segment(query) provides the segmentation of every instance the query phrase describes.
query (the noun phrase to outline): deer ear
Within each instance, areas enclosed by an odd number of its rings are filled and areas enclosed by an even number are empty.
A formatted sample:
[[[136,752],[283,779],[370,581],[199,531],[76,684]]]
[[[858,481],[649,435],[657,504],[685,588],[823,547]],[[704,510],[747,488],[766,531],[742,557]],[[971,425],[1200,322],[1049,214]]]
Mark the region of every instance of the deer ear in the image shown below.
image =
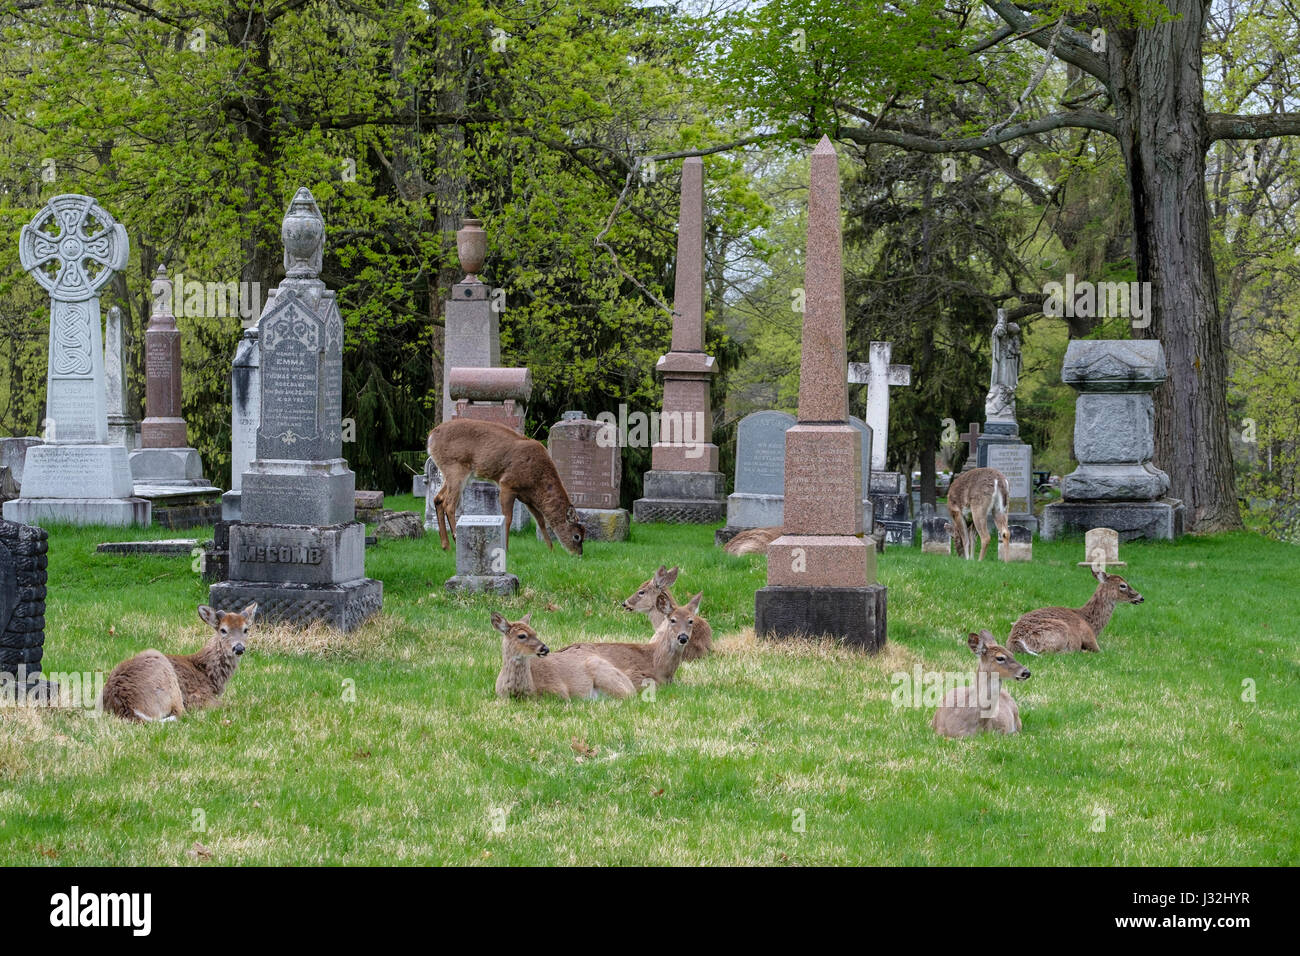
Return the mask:
[[[494,628],[504,634],[508,633],[509,629],[509,623],[501,613],[493,612],[491,616],[491,622]]]
[[[520,623],[526,626],[530,625],[531,615],[531,611],[521,619]]]
[[[570,523],[578,523],[578,515],[575,509],[571,506],[569,506],[566,512],[566,520]]]
[[[259,606],[254,602],[244,608],[241,614],[245,621],[245,626],[252,626]]]
[[[971,632],[968,635],[967,644],[973,653],[979,654],[983,642],[982,635]]]
[[[1107,573],[1101,569],[1094,569],[1094,576],[1099,583],[1105,583],[1108,579]]]
[[[703,594],[702,590],[694,596],[689,602],[688,607],[692,614],[698,610]]]
[[[677,579],[679,572],[679,566],[674,566],[673,568],[667,571],[662,575],[661,580],[663,586],[671,586]]]
[[[213,608],[207,605],[202,605],[198,607],[198,614],[201,619],[210,626],[214,628],[219,627],[220,621],[220,614]]]
[[[674,609],[673,603],[666,593],[660,592],[656,599],[655,605],[656,609],[666,616],[670,616]]]

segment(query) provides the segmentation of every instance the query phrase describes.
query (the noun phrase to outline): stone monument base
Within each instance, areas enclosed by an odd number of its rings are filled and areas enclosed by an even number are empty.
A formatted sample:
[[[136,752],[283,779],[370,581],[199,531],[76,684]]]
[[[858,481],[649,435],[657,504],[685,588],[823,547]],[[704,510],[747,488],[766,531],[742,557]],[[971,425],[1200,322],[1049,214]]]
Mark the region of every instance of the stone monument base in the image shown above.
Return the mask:
[[[762,639],[816,638],[824,635],[869,652],[876,652],[885,645],[887,626],[887,588],[879,583],[860,587],[826,587],[768,586],[755,593],[755,634]]]
[[[606,541],[611,542],[627,540],[630,526],[630,513],[625,509],[602,509],[576,508],[579,521],[584,527],[584,541]]]
[[[487,593],[510,595],[518,592],[519,584],[518,578],[512,574],[507,573],[494,575],[455,575],[447,580],[444,586],[448,592]]]
[[[642,523],[712,524],[724,520],[727,508],[724,492],[725,478],[720,472],[659,471],[650,470],[643,475],[643,497],[633,502],[633,520]]]
[[[1104,527],[1116,530],[1122,542],[1145,538],[1156,540],[1173,540],[1184,533],[1185,508],[1180,499],[1163,498],[1150,501],[1060,501],[1049,504],[1043,509],[1040,536],[1043,540],[1054,540],[1069,534],[1082,534],[1095,528]]]
[[[222,511],[222,520],[228,522],[241,520],[242,510],[242,493],[237,491],[228,491],[222,495],[221,507]]]
[[[28,524],[60,523],[83,526],[149,527],[152,516],[150,501],[140,498],[119,498],[19,498],[3,503],[3,517],[7,520]]]
[[[138,485],[153,485],[211,487],[211,483],[204,477],[201,459],[197,450],[192,448],[142,448],[130,452],[129,460],[133,481]]]
[[[1012,527],[1019,527],[1027,529],[1031,535],[1039,533],[1039,519],[1033,514],[1025,513],[1009,512],[1007,516],[1008,520],[1008,524]]]
[[[334,585],[305,585],[226,581],[211,585],[208,602],[218,611],[238,611],[254,601],[258,604],[258,623],[281,623],[302,628],[319,621],[345,632],[352,631],[370,617],[379,612],[382,606],[382,582],[371,579],[360,580]]]

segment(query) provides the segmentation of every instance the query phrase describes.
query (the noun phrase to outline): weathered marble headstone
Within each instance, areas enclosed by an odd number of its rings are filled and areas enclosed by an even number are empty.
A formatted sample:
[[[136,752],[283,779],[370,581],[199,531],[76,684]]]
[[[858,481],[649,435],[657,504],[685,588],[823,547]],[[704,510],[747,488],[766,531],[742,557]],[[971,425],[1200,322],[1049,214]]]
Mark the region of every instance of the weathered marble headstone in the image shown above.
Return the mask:
[[[1157,339],[1142,340],[1073,340],[1068,345],[1061,379],[1077,390],[1074,451],[1080,466],[1062,480],[1062,500],[1048,505],[1043,512],[1042,537],[1048,541],[1067,533],[1107,526],[1116,530],[1123,541],[1144,537],[1170,540],[1183,534],[1184,506],[1180,500],[1164,497],[1170,486],[1168,475],[1154,465],[1154,392],[1167,376],[1163,347]]]
[[[802,335],[798,422],[786,431],[785,497],[783,534],[770,545],[768,553],[768,586],[755,593],[755,632],[761,637],[828,636],[865,649],[878,650],[886,639],[886,589],[875,581],[875,544],[865,541],[862,503],[862,434],[849,422],[839,174],[837,155],[828,137],[823,138],[811,155],[805,287],[806,301]]]
[[[588,419],[582,411],[568,411],[550,429],[547,445],[558,473],[583,526],[587,541],[624,541],[628,537],[629,513],[620,507],[622,461],[616,440],[608,440],[614,426]]]
[[[223,520],[236,521],[241,518],[242,478],[257,455],[257,432],[260,422],[260,350],[257,327],[245,330],[236,351],[232,367],[231,385],[232,403],[232,435],[231,490],[224,495],[222,501]]]
[[[45,443],[27,449],[21,497],[4,503],[3,517],[20,522],[58,521],[81,525],[149,525],[150,503],[132,496],[133,488],[126,447],[108,443],[105,378],[98,293],[128,262],[127,232],[92,197],[66,194],[54,197],[20,233],[20,263],[51,296]]]
[[[999,558],[1005,562],[1027,562],[1032,560],[1032,533],[1028,528],[1017,525],[1009,525],[1008,531],[1010,538],[1009,544],[1004,546],[1000,540],[998,544],[998,550]]]
[[[738,422],[736,436],[736,467],[733,493],[727,497],[727,525],[715,533],[715,543],[722,545],[746,528],[782,526],[784,505],[785,431],[796,423],[796,417],[785,412],[769,410],[751,413]]]
[[[10,675],[23,685],[29,676],[40,673],[45,634],[44,625],[48,555],[48,535],[44,529],[0,520],[0,674]]]
[[[506,570],[505,517],[498,513],[494,515],[462,515],[456,521],[456,575],[445,581],[445,588],[449,591],[487,592],[499,594],[517,593],[519,584],[517,577]]]
[[[153,300],[150,323],[146,331],[146,417],[141,424],[140,447],[130,453],[130,463],[137,494],[159,503],[159,499],[219,493],[203,475],[203,466],[198,450],[187,446],[187,425],[183,416],[182,393],[181,333],[171,309],[173,286],[164,267],[159,265],[151,290]]]
[[[724,477],[718,470],[718,448],[712,443],[711,380],[718,370],[713,357],[704,352],[704,196],[702,159],[694,156],[683,161],[676,268],[673,328],[670,351],[659,359],[655,369],[664,379],[663,411],[652,451],[651,470],[643,474],[643,497],[632,504],[635,521],[708,524],[722,520],[726,510]]]
[[[989,443],[982,448],[988,467],[995,468],[1007,477],[1010,497],[1008,508],[1008,520],[1010,525],[1024,527],[1032,533],[1038,529],[1038,521],[1033,512],[1032,446],[1018,441]]]
[[[490,287],[479,278],[486,257],[486,234],[479,219],[467,219],[457,234],[457,247],[460,266],[466,274],[460,282],[454,285],[444,311],[443,422],[454,417],[456,403],[449,391],[450,370],[454,368],[493,367],[500,365],[499,338],[499,300],[493,301]]]
[[[931,512],[923,515],[920,520],[921,528],[922,553],[950,555],[952,551],[952,539],[950,519],[947,515],[936,515]]]
[[[121,444],[130,452],[137,447],[136,422],[127,414],[128,401],[125,371],[125,354],[121,311],[116,305],[108,310],[105,322],[105,367],[106,401],[109,439],[110,444]]]
[[[1095,528],[1088,531],[1085,536],[1085,561],[1079,562],[1079,566],[1089,566],[1103,571],[1111,567],[1126,567],[1126,562],[1119,560],[1119,533],[1112,528]]]
[[[355,477],[342,455],[341,409],[343,324],[334,293],[320,280],[325,224],[312,194],[304,186],[293,196],[282,229],[286,277],[268,297],[257,326],[261,351],[261,411],[256,458],[242,478],[242,520],[229,526],[229,580],[212,585],[209,604],[220,610],[235,610],[257,601],[260,620],[303,625],[322,620],[347,632],[381,609],[383,584],[364,576],[365,527],[355,520]]]

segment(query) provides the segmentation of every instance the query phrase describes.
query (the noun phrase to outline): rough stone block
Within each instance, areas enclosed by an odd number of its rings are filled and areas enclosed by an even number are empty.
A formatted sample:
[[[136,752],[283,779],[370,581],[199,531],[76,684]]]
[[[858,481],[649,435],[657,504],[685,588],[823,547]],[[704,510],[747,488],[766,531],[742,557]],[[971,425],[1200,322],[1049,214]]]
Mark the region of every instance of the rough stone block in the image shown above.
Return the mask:
[[[232,580],[277,584],[340,584],[364,578],[365,531],[363,525],[357,522],[327,527],[271,525],[258,523],[241,522],[230,527],[230,576]]]
[[[887,630],[887,590],[883,585],[874,584],[866,586],[843,588],[776,586],[770,585],[757,591],[755,597],[755,634],[761,638],[780,639],[829,637],[869,652],[876,652],[885,645]]]
[[[1145,538],[1159,540],[1172,540],[1184,533],[1184,505],[1179,499],[1163,498],[1156,501],[1135,502],[1129,501],[1097,502],[1058,501],[1046,506],[1042,514],[1040,537],[1044,540],[1055,540],[1069,534],[1083,534],[1094,528],[1108,527],[1117,531],[1122,542]]]
[[[230,581],[213,584],[209,592],[209,604],[220,611],[236,611],[253,602],[258,603],[258,624],[285,624],[297,627],[305,627],[317,622],[323,622],[345,632],[353,630],[370,617],[379,612],[382,606],[382,583],[370,578],[343,584],[321,586],[284,584],[278,585]]]

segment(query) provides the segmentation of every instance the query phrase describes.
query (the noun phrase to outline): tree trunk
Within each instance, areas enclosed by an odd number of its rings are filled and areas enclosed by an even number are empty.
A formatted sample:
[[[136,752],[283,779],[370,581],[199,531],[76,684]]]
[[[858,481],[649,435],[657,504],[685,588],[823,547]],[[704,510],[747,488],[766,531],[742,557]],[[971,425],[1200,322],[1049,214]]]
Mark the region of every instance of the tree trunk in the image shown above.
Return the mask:
[[[1184,501],[1189,531],[1210,532],[1241,527],[1230,446],[1227,407],[1227,364],[1211,245],[1205,184],[1206,120],[1203,102],[1201,37],[1209,0],[1168,0],[1177,19],[1136,30],[1112,24],[1107,42],[1115,89],[1119,139],[1129,179],[1138,281],[1150,282],[1150,327],[1134,330],[1139,337],[1157,338],[1164,344],[1169,378],[1155,393],[1156,464],[1171,476],[1170,496]]]

